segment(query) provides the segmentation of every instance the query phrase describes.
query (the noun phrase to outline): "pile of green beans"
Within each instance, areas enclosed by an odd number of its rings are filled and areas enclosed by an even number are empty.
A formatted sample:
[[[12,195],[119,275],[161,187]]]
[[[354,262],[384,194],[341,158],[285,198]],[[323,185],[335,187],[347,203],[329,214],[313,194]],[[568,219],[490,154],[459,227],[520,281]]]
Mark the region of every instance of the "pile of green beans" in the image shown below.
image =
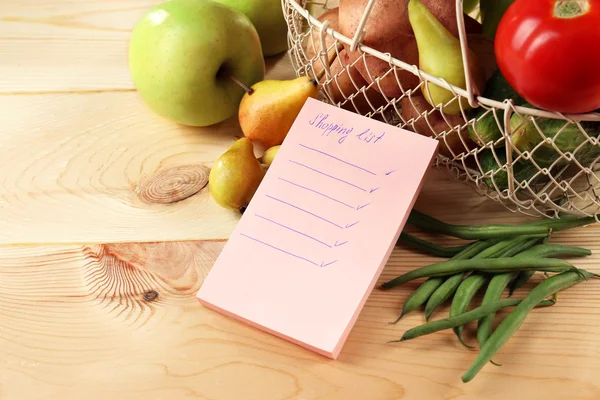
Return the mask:
[[[549,243],[552,232],[567,230],[595,223],[596,218],[567,216],[560,219],[546,219],[514,225],[455,225],[444,222],[413,209],[407,223],[425,232],[454,237],[471,241],[463,245],[445,247],[403,232],[397,243],[426,254],[447,259],[409,271],[382,284],[381,289],[391,289],[417,279],[427,278],[405,300],[399,318],[391,324],[396,324],[406,315],[424,306],[425,324],[407,330],[401,338],[390,342],[401,342],[448,329],[452,329],[460,343],[471,349],[476,348],[465,342],[462,336],[464,327],[470,323],[477,323],[477,343],[480,349],[478,356],[462,378],[463,382],[471,381],[488,362],[499,365],[491,359],[519,328],[533,308],[552,306],[557,300],[548,298],[581,282],[600,276],[579,268],[563,258],[587,257],[593,253],[586,248]],[[530,281],[537,272],[543,272],[546,278],[538,283],[522,298],[511,298],[515,291]],[[430,321],[435,310],[450,300],[449,317]],[[497,311],[509,307],[514,308],[498,325],[494,331],[493,326]],[[484,291],[480,306],[472,306],[476,295],[479,291]],[[508,288],[508,298],[501,297]]]

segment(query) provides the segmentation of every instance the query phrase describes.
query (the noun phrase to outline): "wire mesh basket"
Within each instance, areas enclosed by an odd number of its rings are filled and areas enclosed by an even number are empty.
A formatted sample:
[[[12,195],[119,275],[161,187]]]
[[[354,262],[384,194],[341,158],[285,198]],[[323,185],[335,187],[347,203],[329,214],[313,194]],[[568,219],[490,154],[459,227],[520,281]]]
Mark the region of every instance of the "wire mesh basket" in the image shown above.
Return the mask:
[[[392,40],[388,37],[395,27],[390,25],[389,10],[375,0],[353,0],[348,3],[364,3],[364,10],[350,22],[339,15],[339,0],[281,0],[288,27],[289,56],[297,75],[306,75],[317,79],[324,102],[439,140],[441,148],[433,166],[448,172],[456,179],[469,185],[480,194],[499,202],[511,210],[532,216],[555,218],[562,214],[597,216],[600,212],[600,113],[569,115],[537,109],[511,98],[492,98],[480,93],[470,66],[470,53],[483,60],[482,71],[489,86],[497,74],[492,41],[478,31],[479,22],[463,12],[463,0],[457,0],[454,8],[439,18],[460,41],[465,80],[462,88],[419,69],[415,40]],[[449,100],[432,107],[425,99],[435,85],[447,89],[452,96]],[[455,106],[455,113],[445,112]],[[401,5],[406,0],[396,0]]]

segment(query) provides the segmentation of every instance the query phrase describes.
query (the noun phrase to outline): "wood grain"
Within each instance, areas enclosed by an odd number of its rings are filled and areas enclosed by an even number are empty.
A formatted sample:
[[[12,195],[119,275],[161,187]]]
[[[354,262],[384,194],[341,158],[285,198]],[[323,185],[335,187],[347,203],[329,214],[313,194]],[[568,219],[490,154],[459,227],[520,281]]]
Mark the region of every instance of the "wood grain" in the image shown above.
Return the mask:
[[[0,221],[11,229],[0,231],[0,243],[75,243],[207,239],[227,237],[239,217],[237,213],[225,212],[212,201],[207,187],[197,188],[196,194],[176,202],[149,202],[138,196],[139,188],[168,171],[173,172],[190,165],[206,169],[242,134],[235,116],[220,124],[205,128],[193,128],[174,124],[151,113],[139,98],[129,81],[126,57],[112,57],[126,52],[130,25],[146,8],[150,2],[108,2],[109,8],[104,10],[104,2],[80,1],[64,16],[64,3],[47,3],[43,11],[36,8],[37,2],[8,4],[8,16],[0,15],[0,58],[12,61],[0,64],[0,156],[5,167],[0,175],[2,191]],[[27,18],[37,18],[49,35],[66,35],[68,39],[63,52],[57,51],[62,39],[40,41],[40,46],[50,46],[54,64],[40,60],[35,47],[13,33],[27,31],[32,23]],[[295,76],[285,54],[267,59],[267,79],[282,79]],[[86,32],[99,41],[107,31],[112,35],[109,45],[94,49],[103,62],[91,60],[81,51],[94,45],[71,40]],[[53,87],[44,87],[35,80],[36,68],[42,68],[57,79]],[[86,18],[111,25],[111,29],[99,30],[99,34],[89,32],[89,23],[73,23]],[[76,57],[91,63],[73,66],[80,73],[72,74],[55,63],[67,63]],[[28,49],[30,59],[15,59],[19,46]],[[80,76],[89,72],[89,82],[73,82],[69,76]],[[115,79],[115,70],[120,71],[124,78]],[[41,77],[41,81],[48,82],[49,77]],[[183,173],[175,179],[186,179]],[[97,83],[106,78],[106,85]]]
[[[476,380],[466,385],[459,379],[476,354],[460,346],[449,331],[398,344],[387,342],[400,337],[405,330],[423,322],[422,312],[411,313],[396,325],[390,325],[417,282],[389,291],[373,291],[338,361],[332,361],[201,307],[194,296],[240,216],[214,205],[205,185],[206,171],[240,131],[235,117],[216,126],[197,130],[173,124],[150,113],[135,93],[127,68],[128,36],[139,15],[160,0],[2,0],[0,8],[0,287],[0,400],[192,399],[213,400],[272,400],[521,399],[600,399],[600,340],[599,281],[585,282],[561,294],[555,307],[535,310],[496,359],[503,367],[486,366]],[[514,223],[525,219],[482,197],[440,172],[432,171],[418,200],[419,209],[452,223]],[[599,225],[555,234],[551,241],[591,248],[594,256],[572,261],[577,265],[600,273]],[[379,281],[437,260],[401,247],[395,250]],[[268,59],[268,77],[281,80],[294,75],[286,56]],[[468,327],[466,336],[473,343],[473,326]],[[441,243],[458,244],[459,240],[445,239]],[[434,316],[443,317],[446,307]]]
[[[153,5],[161,2],[154,0],[110,0],[106,1],[82,0],[75,2],[63,0],[3,0],[0,12],[0,60],[0,87],[2,92],[23,93],[88,91],[93,90],[132,90],[133,86],[127,70],[122,66],[127,64],[127,41],[131,30],[140,14]]]
[[[0,96],[23,94],[76,94],[100,92],[134,92],[134,87],[128,69],[128,45],[130,34],[138,18],[149,8],[163,1],[157,0],[54,0],[2,0],[0,11]],[[266,61],[271,68],[282,56],[273,56]],[[280,77],[282,72],[272,71],[270,77]],[[287,75],[291,70],[285,65],[281,70]]]
[[[400,337],[405,330],[424,322],[422,312],[414,312],[395,325],[390,325],[416,282],[388,291],[373,291],[339,359],[335,362],[204,308],[193,297],[222,248],[222,241],[217,241],[74,246],[33,246],[0,248],[0,384],[4,399],[100,399],[108,397],[123,399],[384,399],[442,398],[595,399],[600,395],[600,360],[597,355],[600,350],[600,281],[588,281],[562,293],[555,307],[535,310],[496,358],[503,367],[487,366],[473,382],[464,385],[459,378],[476,354],[459,345],[451,332],[441,332],[403,343],[386,343]],[[435,260],[400,247],[393,253],[380,281]],[[600,249],[596,239],[600,229],[582,228],[575,233],[557,235],[554,241],[589,246],[596,254]],[[595,258],[572,260],[578,266],[600,272]],[[159,294],[153,302],[144,298],[151,290]],[[468,327],[467,338],[474,344],[473,326]],[[434,317],[439,318],[448,313],[445,307]]]

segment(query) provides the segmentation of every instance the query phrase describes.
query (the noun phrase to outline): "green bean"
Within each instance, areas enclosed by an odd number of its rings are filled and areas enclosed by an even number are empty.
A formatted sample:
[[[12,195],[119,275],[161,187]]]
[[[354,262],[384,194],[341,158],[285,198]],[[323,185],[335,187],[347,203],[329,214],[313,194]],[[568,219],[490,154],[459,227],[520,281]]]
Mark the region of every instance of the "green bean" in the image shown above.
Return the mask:
[[[399,340],[395,340],[390,342],[399,342],[409,340],[436,332],[461,326],[480,319],[503,308],[516,306],[523,300],[519,299],[503,299],[488,304],[484,306],[483,305],[461,314],[451,317],[430,322],[407,330]],[[555,300],[541,300],[536,307],[545,307],[555,304]]]
[[[463,251],[459,253],[451,259],[468,259],[476,256],[480,253],[487,251],[491,247],[495,245],[501,241],[500,237],[491,239],[480,241],[475,242]]]
[[[500,299],[502,294],[509,283],[515,276],[517,272],[509,272],[507,273],[497,274],[490,280],[481,304],[484,305],[491,303]],[[480,348],[490,336],[493,328],[493,321],[496,313],[492,313],[484,317],[478,321],[477,334],[477,338]]]
[[[518,256],[543,257],[571,257],[588,256],[592,254],[590,250],[585,248],[561,245],[547,244],[547,238],[543,243],[520,253]],[[501,288],[502,292],[508,283],[504,284],[508,277],[510,285],[509,288],[509,296],[511,296],[514,292],[525,284],[537,271],[521,271],[516,273],[509,273],[505,276],[501,275],[492,279],[489,287],[492,287],[495,279],[497,285],[505,286]],[[480,333],[478,327],[478,339],[481,346],[481,340],[490,335],[487,333],[485,327],[479,339]],[[484,296],[484,301],[487,299]]]
[[[505,288],[514,276],[516,272],[510,272],[508,273],[498,274],[493,277],[488,285],[481,304],[486,305],[494,302],[500,299]],[[494,312],[478,321],[477,332],[477,340],[480,347],[484,344],[491,334],[493,327],[493,320],[495,316]]]
[[[557,257],[577,257],[588,256],[593,253],[588,249],[580,247],[552,244],[545,243],[537,245],[517,255],[519,257],[538,257],[542,258]]]
[[[474,361],[462,377],[462,382],[470,382],[477,374],[491,359],[514,334],[520,327],[525,320],[531,310],[542,300],[591,277],[598,277],[600,276],[584,270],[576,269],[564,272],[550,277],[542,281],[534,288],[529,293],[502,321],[483,346]]]
[[[448,277],[444,281],[436,291],[432,293],[425,306],[425,320],[428,321],[435,310],[449,298],[454,294],[459,285],[463,278],[463,274],[459,274]]]
[[[412,270],[387,282],[383,283],[383,288],[391,288],[405,283],[415,279],[437,276],[445,276],[452,275],[463,272],[475,271],[493,273],[511,272],[525,270],[533,271],[558,272],[562,272],[575,269],[573,265],[565,260],[552,258],[524,257],[504,257],[493,259],[487,259],[484,261],[479,259],[457,260],[453,260],[432,264]]]
[[[428,301],[431,296],[445,280],[441,277],[436,278],[431,278],[425,282],[406,300],[400,316],[394,323],[398,322],[403,316],[417,308],[427,301]],[[464,249],[452,257],[452,259],[460,259],[463,257],[467,258],[480,252],[484,247],[489,246],[496,242],[496,240],[490,240],[488,243],[484,242],[476,242],[466,245]]]
[[[402,317],[418,308],[426,302],[434,291],[443,283],[444,279],[440,277],[432,277],[427,280],[423,283],[408,297],[404,303],[402,311],[400,316],[393,323],[397,323]]]
[[[547,236],[545,235],[537,234],[535,235],[530,235],[520,236],[513,238],[502,240],[501,241],[478,254],[476,258],[480,259],[493,258],[499,258],[505,255],[506,252],[513,251],[515,247],[521,242],[531,238],[539,239]]]
[[[557,232],[566,230],[595,223],[596,221],[595,217],[580,217],[569,215],[558,219],[542,219],[535,221],[530,222],[526,222],[520,225],[535,226],[543,226],[552,229],[553,232]]]
[[[425,318],[427,322],[434,311],[434,310],[446,301],[449,297],[453,295],[465,274],[458,274],[445,279],[444,281],[432,294],[427,301],[425,309]],[[459,254],[452,258],[452,260],[465,260],[471,258],[485,258],[490,254],[497,253],[501,239],[496,238],[478,242]]]
[[[509,273],[495,274],[490,281],[482,300],[482,305],[498,300],[499,300],[504,290],[509,283],[515,276],[518,272],[507,272]],[[477,338],[480,346],[485,342],[491,333],[495,313],[492,314],[483,318],[479,321],[477,331]],[[505,257],[509,257],[525,253],[537,243],[538,239],[536,238],[532,238],[523,241],[520,245],[517,245],[507,251],[503,256]]]
[[[536,271],[522,271],[517,273],[515,278],[511,282],[509,286],[509,297],[519,288],[523,286],[533,275],[535,275]],[[549,249],[546,246],[542,247],[541,246],[534,249],[523,253],[535,256],[541,256],[546,251],[542,251],[542,249]],[[545,238],[542,244],[544,245],[548,243],[548,238]]]
[[[516,235],[533,234],[548,234],[550,229],[542,225],[505,225],[495,224],[476,226],[478,225],[463,225],[449,224],[413,209],[410,214],[407,222],[423,230],[455,237],[469,240],[474,239],[487,239],[497,237],[512,237]]]
[[[466,311],[473,297],[485,284],[489,279],[486,275],[475,274],[470,276],[461,282],[457,280],[456,284],[457,286],[451,306],[450,311],[450,316],[462,313]],[[479,253],[478,259],[485,258],[511,257],[527,246],[531,247],[538,241],[540,237],[548,237],[545,235],[526,235],[502,241],[489,249],[493,251]],[[462,334],[464,327],[461,326],[454,329],[456,335],[461,344],[468,348],[474,348],[465,343],[462,338]],[[460,279],[467,273],[462,273]]]
[[[521,287],[526,283],[535,275],[536,271],[521,271],[511,283],[509,287],[509,297],[513,295],[515,291],[519,289]]]
[[[412,248],[434,256],[440,257],[449,258],[467,249],[472,243],[464,245],[451,247],[447,247],[427,241],[404,232],[402,232],[397,243],[402,243]]]
[[[497,245],[497,250],[491,253],[486,254],[486,257],[482,258],[500,258],[511,257],[521,252],[534,246],[537,241],[541,238],[547,238],[547,235],[524,235],[522,236],[518,236],[514,238],[505,240],[501,242]]]
[[[479,274],[472,274],[462,281],[457,289],[450,307],[449,316],[452,317],[466,312],[471,301],[475,294],[486,284],[489,279],[489,275]],[[453,330],[461,344],[469,348],[474,348],[465,343],[462,338],[462,333],[465,326],[462,325],[454,327]]]
[[[465,273],[459,273],[448,278],[444,282],[431,296],[428,301],[425,308],[425,318],[427,322],[437,307],[445,302],[449,297],[454,295],[462,281]],[[536,240],[541,237],[545,237],[547,236],[538,234],[527,236],[504,240],[497,239],[489,239],[490,246],[473,255],[474,256],[470,258],[479,259],[491,258],[500,255],[515,248],[515,243],[531,236]]]
[[[501,257],[510,257],[514,256],[519,255],[524,252],[535,246],[539,239],[539,238],[525,238],[521,243],[517,244],[513,247],[509,248]]]
[[[534,247],[518,255],[519,257],[523,256],[544,257],[573,257],[588,256],[592,254],[590,250],[585,248],[544,243]],[[514,292],[526,283],[535,275],[536,271],[520,271],[512,281],[509,287],[509,296],[512,296]]]

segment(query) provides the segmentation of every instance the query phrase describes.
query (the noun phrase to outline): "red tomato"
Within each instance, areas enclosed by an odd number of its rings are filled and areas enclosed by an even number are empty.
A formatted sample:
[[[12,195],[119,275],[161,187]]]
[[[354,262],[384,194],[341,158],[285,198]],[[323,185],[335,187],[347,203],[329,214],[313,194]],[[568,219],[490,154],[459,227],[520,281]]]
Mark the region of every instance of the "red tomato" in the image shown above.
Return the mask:
[[[499,24],[495,38],[495,52],[499,68],[509,84],[528,102],[538,108],[566,113],[586,113],[600,108],[600,0],[516,0],[505,12]],[[576,15],[568,14],[574,10]]]

